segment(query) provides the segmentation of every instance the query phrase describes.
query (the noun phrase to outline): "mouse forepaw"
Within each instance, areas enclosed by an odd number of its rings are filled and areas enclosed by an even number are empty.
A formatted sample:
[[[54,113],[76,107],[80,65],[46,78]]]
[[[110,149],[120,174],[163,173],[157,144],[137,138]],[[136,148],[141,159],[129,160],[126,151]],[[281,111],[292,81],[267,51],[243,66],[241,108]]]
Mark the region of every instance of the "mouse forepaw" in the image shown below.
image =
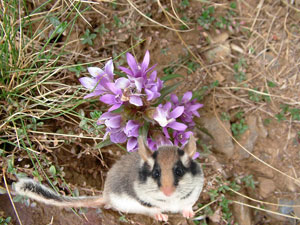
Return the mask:
[[[183,217],[187,218],[190,219],[188,218],[192,218],[196,215],[195,214],[192,209],[188,210],[183,210],[182,213]]]
[[[168,215],[160,213],[158,213],[154,215],[155,219],[159,221],[162,221],[167,222],[168,220]]]

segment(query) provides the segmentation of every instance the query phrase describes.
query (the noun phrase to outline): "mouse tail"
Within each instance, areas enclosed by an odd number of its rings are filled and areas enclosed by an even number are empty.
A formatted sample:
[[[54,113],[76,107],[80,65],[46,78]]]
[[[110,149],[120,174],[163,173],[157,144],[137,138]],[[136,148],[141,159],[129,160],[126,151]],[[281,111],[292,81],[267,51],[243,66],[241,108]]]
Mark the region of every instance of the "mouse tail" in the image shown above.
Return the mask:
[[[88,207],[86,208],[95,207],[103,207],[105,204],[104,198],[99,196],[95,197],[84,196],[78,197],[73,197],[61,196],[45,186],[31,179],[25,178],[21,178],[15,185],[15,190],[17,194],[22,195],[35,200],[44,204],[70,208],[73,207],[75,208],[80,207]]]

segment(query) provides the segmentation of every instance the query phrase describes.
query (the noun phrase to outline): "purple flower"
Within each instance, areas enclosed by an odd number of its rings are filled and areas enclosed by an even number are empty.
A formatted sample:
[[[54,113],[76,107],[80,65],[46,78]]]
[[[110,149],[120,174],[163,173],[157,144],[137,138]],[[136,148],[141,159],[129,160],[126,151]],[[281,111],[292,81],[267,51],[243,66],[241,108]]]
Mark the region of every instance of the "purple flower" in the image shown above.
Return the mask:
[[[163,126],[163,131],[167,138],[170,138],[168,133],[167,128],[171,128],[174,130],[180,131],[184,131],[187,127],[185,124],[178,122],[176,122],[176,118],[177,118],[183,114],[184,108],[183,106],[178,106],[176,107],[171,111],[172,104],[169,102],[164,105],[161,104],[157,107],[155,113],[154,111],[153,119],[157,121],[162,128]]]
[[[153,71],[150,75],[149,79],[147,79],[145,86],[145,92],[147,96],[147,101],[150,101],[155,99],[161,96],[160,91],[161,90],[163,86],[163,82],[158,78],[157,77],[157,71]]]
[[[193,117],[195,116],[199,117],[200,116],[197,110],[202,107],[203,107],[203,104],[197,103],[196,100],[191,100],[192,96],[192,92],[186,92],[183,96],[180,102],[178,99],[178,98],[175,94],[171,94],[170,98],[174,106],[184,106],[184,110],[185,109],[181,116],[180,115],[179,119],[190,127],[190,128],[194,126],[195,124],[193,121]]]
[[[149,64],[150,60],[150,56],[149,51],[146,51],[146,53],[144,57],[143,61],[140,65],[135,59],[134,56],[129,53],[126,53],[127,62],[130,68],[130,69],[120,66],[119,69],[120,69],[127,74],[135,78],[140,77],[146,78],[146,74],[156,66],[154,66],[148,69]]]
[[[117,79],[115,83],[115,84],[118,88],[122,90],[122,95],[121,100],[124,101],[128,101],[132,104],[138,106],[142,106],[143,104],[142,97],[141,99],[142,94],[141,93],[143,85],[143,78],[131,78],[127,79],[127,78],[122,77],[118,79]]]
[[[135,121],[131,120],[129,120],[126,125],[124,132],[128,138],[127,146],[127,150],[129,151],[133,151],[137,149],[138,145],[137,137],[139,136],[139,129],[140,125]]]
[[[124,131],[124,127],[121,115],[119,114],[108,112],[106,112],[101,115],[97,122],[98,126],[100,124],[105,124],[107,128],[106,127],[106,132],[104,136],[110,135],[110,140],[114,143],[124,143],[127,139],[127,137]]]
[[[106,83],[106,90],[102,92],[105,93],[99,98],[100,100],[101,101],[109,105],[113,105],[108,109],[108,111],[112,111],[117,109],[123,104],[122,97],[123,94],[121,89],[117,87],[114,83]]]
[[[159,135],[155,135],[155,138],[151,138],[151,137],[147,139],[148,144],[147,142],[149,148],[153,151],[157,150],[160,146],[173,145],[173,143],[169,140],[171,139],[167,138],[164,134],[157,134]]]
[[[188,142],[189,138],[193,133],[192,131],[186,131],[188,132],[180,131],[174,131],[173,133],[174,141],[174,145],[179,146],[179,142],[182,146],[184,145]]]
[[[89,72],[92,76],[92,78],[88,77],[83,77],[79,79],[79,80],[84,87],[93,92],[85,96],[84,98],[90,98],[88,97],[98,96],[104,93],[107,89],[107,88],[106,84],[113,81],[114,74],[113,73],[114,69],[113,62],[112,60],[109,60],[105,65],[104,71],[101,69],[97,67],[89,67],[88,70]]]

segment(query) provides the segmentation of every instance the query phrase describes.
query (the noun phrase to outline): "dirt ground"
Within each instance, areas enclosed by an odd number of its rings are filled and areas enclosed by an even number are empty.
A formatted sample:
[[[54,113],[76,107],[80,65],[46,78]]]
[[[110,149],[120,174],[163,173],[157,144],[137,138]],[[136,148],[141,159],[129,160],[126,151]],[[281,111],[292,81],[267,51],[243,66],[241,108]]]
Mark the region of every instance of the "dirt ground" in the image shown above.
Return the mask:
[[[209,6],[214,6],[214,18],[224,15],[230,10],[230,1],[219,1],[207,2],[203,1],[188,1],[187,7],[180,1],[175,3],[179,17],[186,17],[190,30],[176,32],[172,30],[172,25],[157,2],[138,1],[134,3],[145,14],[150,14],[152,19],[169,28],[165,28],[147,19],[138,12],[127,2],[121,2],[115,9],[112,5],[100,1],[81,15],[91,24],[92,28],[81,18],[76,23],[76,29],[72,33],[66,51],[73,51],[74,55],[68,60],[67,64],[85,63],[117,55],[126,50],[142,39],[147,40],[133,48],[133,52],[140,61],[146,50],[150,51],[151,65],[158,63],[157,70],[160,77],[164,76],[164,69],[173,68],[175,73],[184,76],[167,82],[183,81],[176,91],[177,95],[192,91],[201,93],[204,107],[199,110],[201,116],[197,121],[198,126],[195,130],[199,143],[200,161],[203,166],[205,177],[205,186],[198,202],[202,206],[212,202],[211,193],[225,184],[229,186],[234,182],[240,186],[238,193],[218,191],[217,200],[210,205],[212,212],[202,211],[196,215],[205,218],[198,223],[184,219],[179,215],[172,215],[169,224],[227,224],[223,218],[224,214],[220,199],[224,196],[230,200],[229,207],[232,217],[230,224],[299,224],[300,210],[296,206],[300,204],[300,116],[300,1],[264,0],[236,1],[236,8],[232,9],[235,13],[231,17],[231,28],[213,29],[212,25],[207,29],[196,21]],[[82,195],[101,195],[107,171],[120,156],[127,153],[115,145],[95,150],[96,140],[45,135],[41,133],[32,138],[38,151],[45,153],[45,161],[49,161],[63,172],[56,180],[56,185],[62,194],[71,194],[63,184],[63,178],[72,190],[77,190]],[[74,212],[68,210],[31,203],[29,207],[20,202],[14,203],[23,225],[68,224],[162,224],[145,216],[135,215],[125,215],[109,210],[91,209]],[[79,135],[85,133],[71,117],[60,116],[50,119],[41,132],[55,132],[59,130]],[[79,39],[88,27],[92,32],[102,24],[110,31],[95,39],[93,47],[82,43]],[[7,195],[3,193],[0,197],[0,210],[3,215],[12,217],[12,224],[19,224]],[[16,168],[21,172],[30,175],[32,166],[25,152],[19,153],[24,160],[15,162]],[[78,77],[67,69],[64,74],[66,84],[73,86],[79,85]],[[246,132],[233,136],[232,126],[241,122],[241,117],[247,127]],[[40,147],[38,139],[57,140],[59,144]],[[76,106],[75,110],[92,111],[89,102]],[[114,15],[118,15],[123,26],[115,26]],[[182,25],[179,20],[169,18],[177,29]],[[17,179],[8,173],[7,178],[10,185]],[[161,2],[172,13],[170,2]],[[104,111],[106,106],[96,103],[96,107]],[[82,93],[77,93],[75,98],[82,98]],[[239,117],[235,116],[240,111],[244,113]],[[105,64],[99,63],[95,66],[101,67]],[[218,79],[218,85],[212,85]],[[65,140],[61,145],[59,140]],[[5,187],[3,181],[0,186]]]

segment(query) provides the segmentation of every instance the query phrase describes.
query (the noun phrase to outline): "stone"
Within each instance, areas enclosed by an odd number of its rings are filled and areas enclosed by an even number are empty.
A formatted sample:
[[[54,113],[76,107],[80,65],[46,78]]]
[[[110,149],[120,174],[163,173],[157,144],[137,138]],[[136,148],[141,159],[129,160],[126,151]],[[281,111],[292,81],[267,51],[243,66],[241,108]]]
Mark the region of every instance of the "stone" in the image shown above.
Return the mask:
[[[230,126],[231,128],[231,126],[229,121],[220,121],[214,116],[202,116],[197,120],[208,132],[208,133],[212,135],[214,139],[212,141],[212,145],[214,150],[220,153],[224,153],[227,157],[231,157],[233,155],[234,151],[234,146],[232,140],[232,139],[228,133],[223,129],[225,129],[231,134]],[[207,137],[209,135],[206,135],[206,139]]]
[[[273,194],[273,193],[275,190],[275,184],[273,180],[265,178],[260,177],[259,179],[258,177],[259,185],[259,195],[263,197],[264,198],[266,198]]]
[[[251,220],[252,221],[251,215],[250,208],[246,206],[238,204],[233,204],[233,209],[234,213],[233,214],[236,220],[237,224],[246,225],[250,225],[252,224]],[[237,201],[242,202],[246,204],[248,203],[247,200],[240,196],[239,195],[236,199]]]
[[[231,52],[230,45],[228,41],[225,42],[221,44],[218,44],[218,45],[210,49],[205,52],[204,51],[204,56],[210,63],[214,62],[223,61],[227,59],[225,58],[231,54]]]
[[[264,125],[261,117],[259,115],[257,123],[258,130],[258,133],[260,137],[265,138],[268,136],[268,132]]]
[[[245,133],[241,135],[240,139],[238,140],[240,144],[250,152],[252,152],[254,148],[256,141],[258,137],[257,119],[256,116],[250,115],[250,116],[246,118],[246,123],[248,126],[248,128]],[[235,146],[235,147],[239,153],[242,159],[250,157],[249,156],[249,154],[242,148],[238,145]]]

